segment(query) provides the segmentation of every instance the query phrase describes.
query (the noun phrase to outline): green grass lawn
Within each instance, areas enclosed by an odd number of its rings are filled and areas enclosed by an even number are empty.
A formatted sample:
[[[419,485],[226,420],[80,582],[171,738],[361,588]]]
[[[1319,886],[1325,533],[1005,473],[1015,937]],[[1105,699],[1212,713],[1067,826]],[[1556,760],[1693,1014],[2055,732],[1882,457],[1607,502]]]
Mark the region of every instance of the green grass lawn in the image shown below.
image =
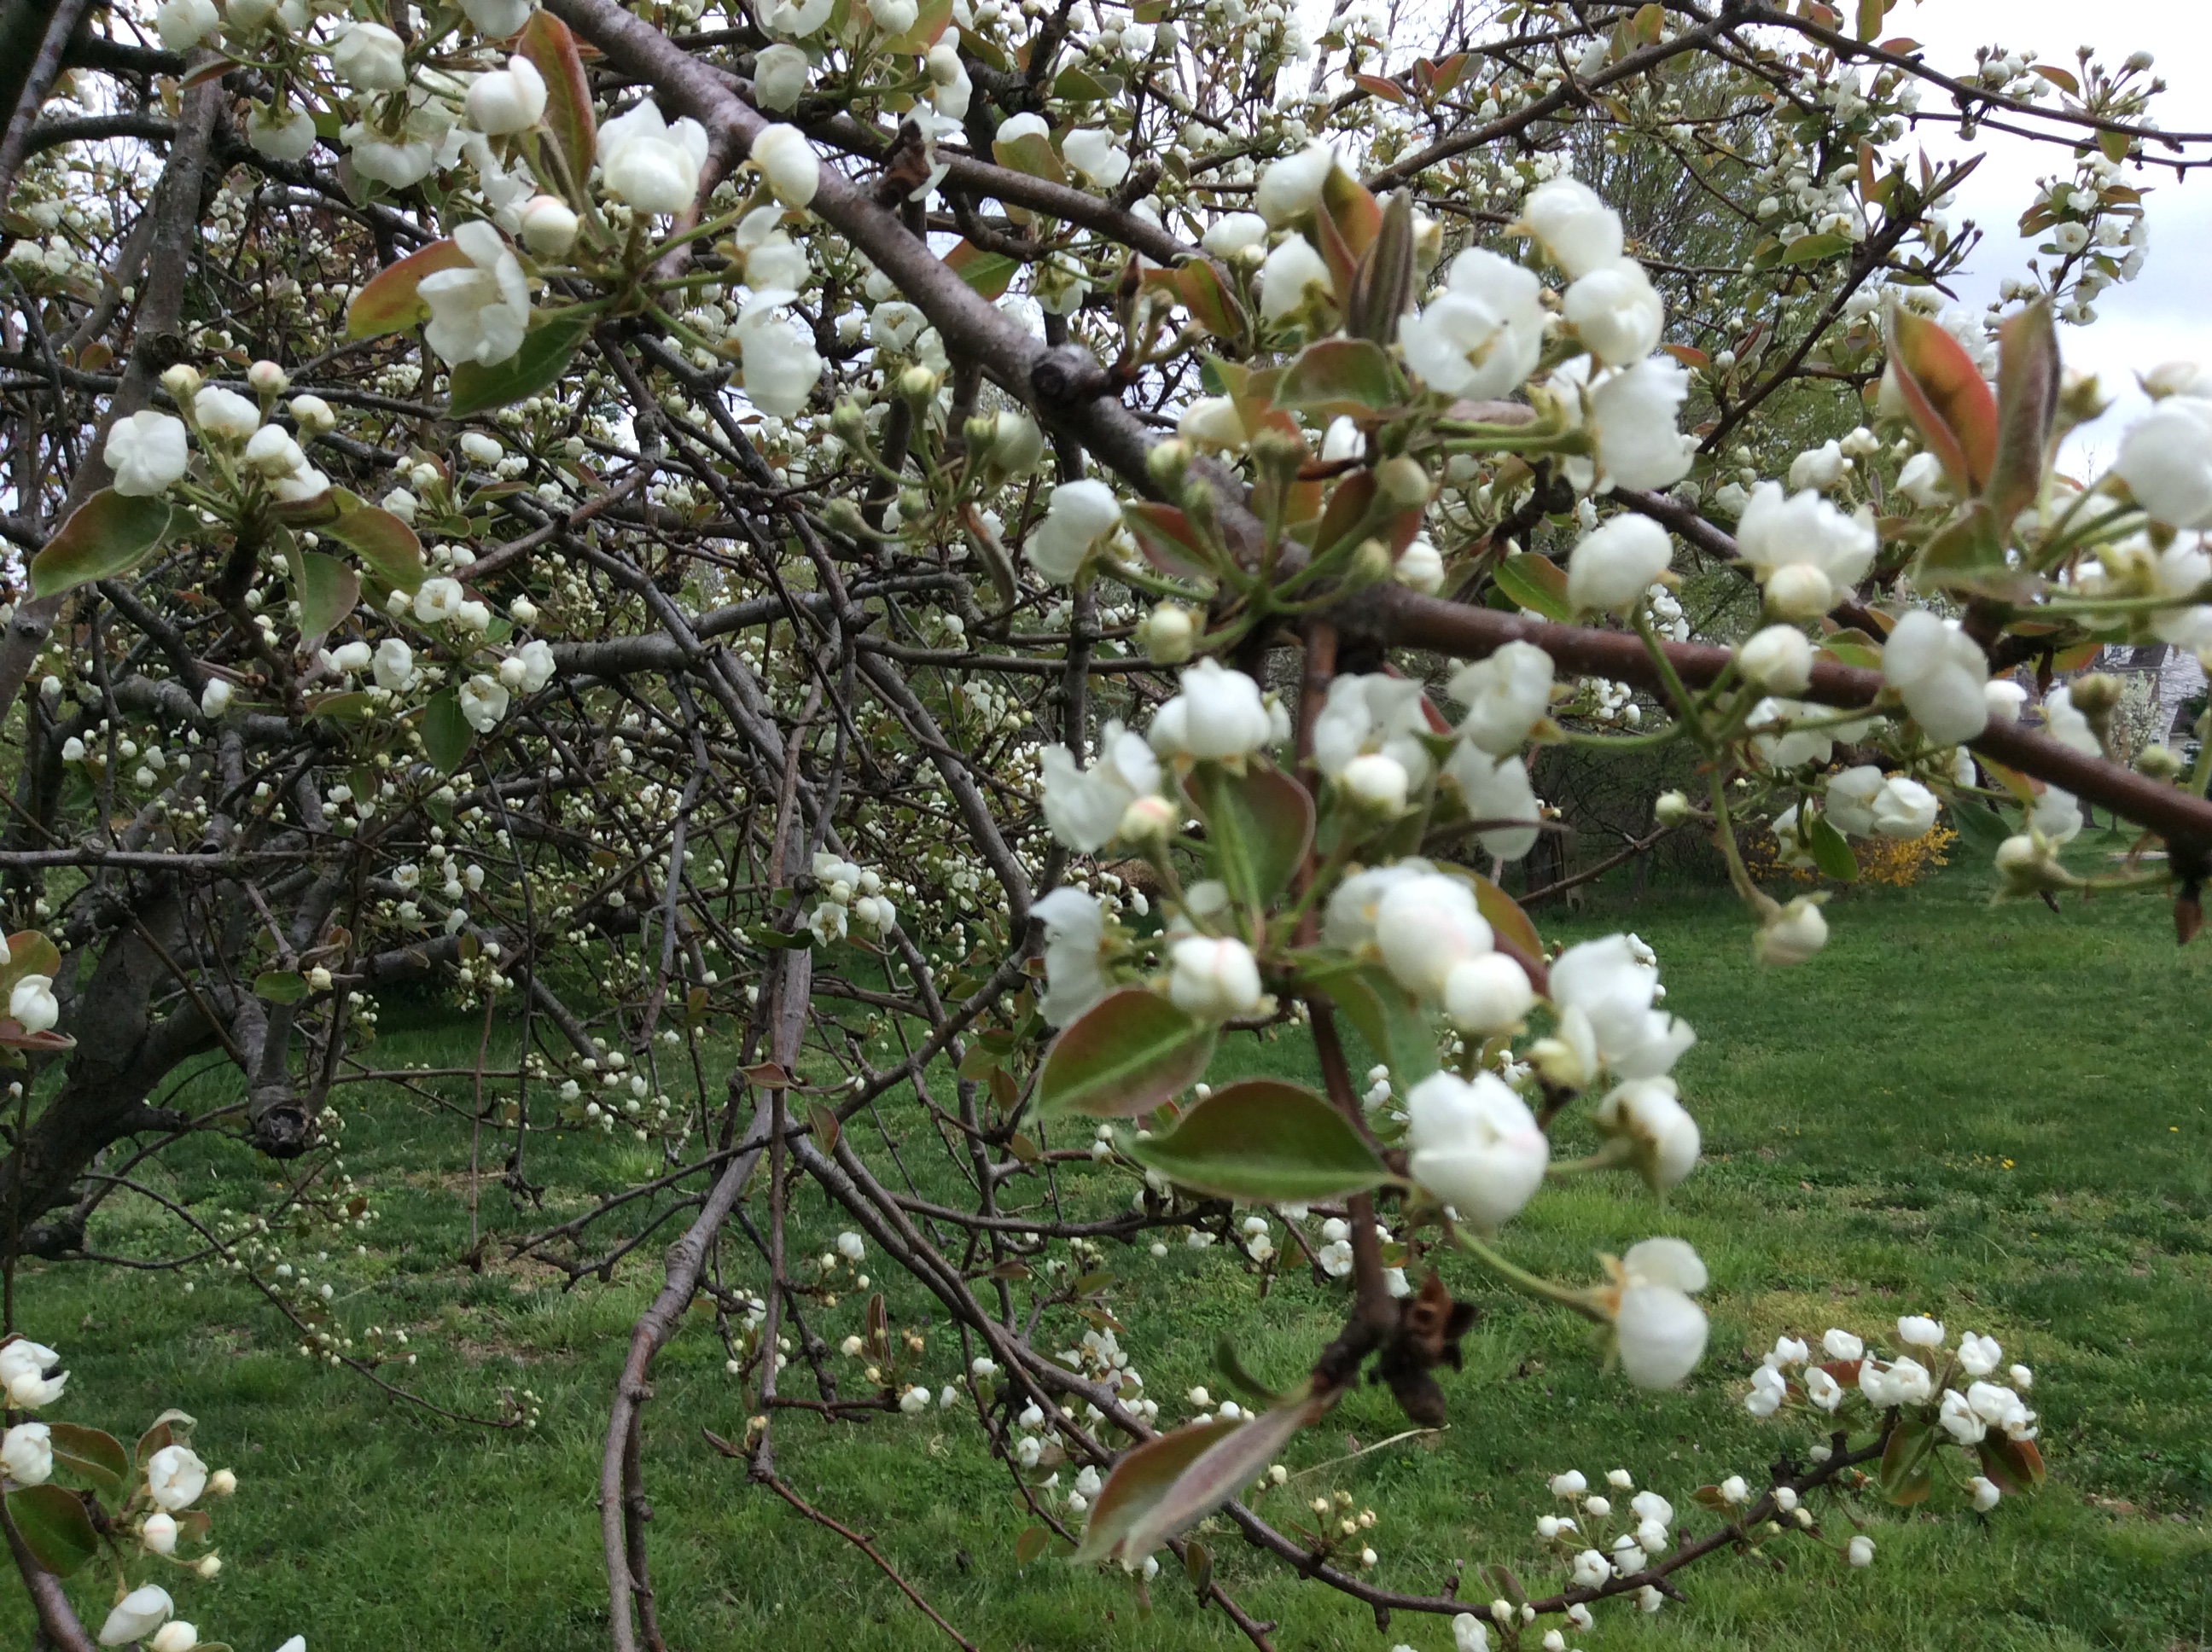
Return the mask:
[[[2179,1648],[2212,1645],[2212,1251],[2211,951],[2176,952],[2163,909],[2145,901],[1988,909],[1984,874],[1965,869],[1910,895],[1869,890],[1838,900],[1826,954],[1794,972],[1755,969],[1741,914],[1721,895],[1652,893],[1632,910],[1602,891],[1555,931],[1568,938],[1632,926],[1659,949],[1673,1007],[1701,1034],[1679,1072],[1709,1157],[1663,1214],[1613,1181],[1547,1190],[1507,1236],[1516,1258],[1568,1278],[1592,1278],[1592,1254],[1664,1230],[1692,1239],[1711,1265],[1714,1336],[1704,1368],[1680,1392],[1650,1396],[1599,1370],[1580,1322],[1496,1289],[1462,1260],[1449,1277],[1483,1305],[1445,1433],[1330,1463],[1405,1426],[1380,1390],[1357,1394],[1287,1455],[1302,1477],[1261,1503],[1280,1521],[1320,1491],[1375,1509],[1382,1579],[1432,1591],[1457,1561],[1505,1560],[1532,1586],[1557,1587],[1531,1535],[1551,1473],[1626,1467],[1705,1530],[1688,1492],[1813,1437],[1804,1424],[1756,1423],[1740,1406],[1748,1370],[1778,1332],[1880,1331],[1905,1310],[1993,1334],[2033,1366],[2051,1478],[2043,1494],[1977,1518],[1949,1491],[1913,1516],[1855,1503],[1879,1546],[1874,1567],[1854,1572],[1809,1543],[1711,1561],[1681,1576],[1692,1602],[1646,1619],[1616,1606],[1574,1643],[1585,1648]],[[568,1652],[605,1644],[594,1491],[599,1428],[629,1323],[659,1276],[658,1239],[605,1285],[565,1292],[542,1271],[465,1272],[466,1128],[412,1097],[349,1090],[347,1167],[378,1193],[369,1254],[315,1265],[356,1338],[372,1323],[409,1329],[427,1397],[481,1412],[507,1388],[542,1399],[534,1435],[447,1425],[298,1356],[276,1316],[240,1285],[83,1266],[26,1269],[18,1289],[24,1328],[67,1355],[70,1418],[132,1431],[169,1405],[196,1413],[203,1455],[239,1470],[242,1491],[217,1513],[222,1578],[177,1588],[181,1615],[248,1652],[304,1631],[314,1652],[495,1648]],[[777,1424],[782,1469],[817,1506],[866,1531],[955,1624],[986,1649],[1227,1649],[1243,1639],[1163,1577],[1148,1617],[1123,1579],[1048,1558],[1019,1569],[1011,1485],[954,1417],[833,1427],[788,1412]],[[672,1647],[901,1649],[947,1645],[857,1553],[755,1488],[699,1437],[743,1430],[744,1402],[702,1315],[659,1362],[646,1455],[655,1582]],[[1290,1379],[1340,1320],[1342,1296],[1288,1272],[1262,1304],[1236,1257],[1176,1246],[1165,1260],[1116,1253],[1115,1313],[1164,1418],[1180,1418],[1224,1330],[1262,1376]],[[1384,1632],[1364,1609],[1291,1577],[1224,1534],[1212,1543],[1219,1576],[1285,1649],[1449,1648],[1443,1620],[1401,1617]],[[556,1215],[646,1168],[644,1151],[536,1138],[531,1169]],[[269,1197],[264,1166],[215,1143],[188,1145],[161,1173],[176,1194],[213,1205]],[[472,1057],[476,1029],[402,1023],[395,1008],[380,1054],[442,1066]],[[1074,1206],[1121,1206],[1129,1181],[1081,1166],[1063,1179]],[[119,1208],[96,1241],[118,1252],[163,1242],[145,1212]],[[818,1246],[841,1227],[810,1190],[798,1205],[799,1230]],[[518,1230],[550,1218],[514,1212],[494,1182],[482,1201],[487,1224]],[[21,1600],[0,1584],[0,1646],[28,1644]],[[1238,1059],[1284,1072],[1304,1064],[1287,1042]],[[893,1324],[921,1322],[921,1293],[891,1285]],[[859,1324],[855,1294],[819,1327],[833,1342]],[[884,1108],[890,1131],[934,1146],[911,1113]],[[750,1253],[728,1252],[727,1278],[757,1285]],[[956,1351],[941,1338],[929,1374],[949,1381]]]

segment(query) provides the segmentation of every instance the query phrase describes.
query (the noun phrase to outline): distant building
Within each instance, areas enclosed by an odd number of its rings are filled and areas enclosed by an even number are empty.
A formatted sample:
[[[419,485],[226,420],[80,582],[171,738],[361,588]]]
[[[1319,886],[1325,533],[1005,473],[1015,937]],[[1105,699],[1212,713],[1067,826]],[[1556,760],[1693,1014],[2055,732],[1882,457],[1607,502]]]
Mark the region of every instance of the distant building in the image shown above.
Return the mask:
[[[2164,642],[2135,646],[2107,646],[2100,659],[2100,669],[2121,676],[2147,677],[2151,679],[2151,713],[2148,721],[2152,739],[2177,749],[2195,738],[2191,719],[2183,709],[2207,688],[2207,675],[2193,653]]]

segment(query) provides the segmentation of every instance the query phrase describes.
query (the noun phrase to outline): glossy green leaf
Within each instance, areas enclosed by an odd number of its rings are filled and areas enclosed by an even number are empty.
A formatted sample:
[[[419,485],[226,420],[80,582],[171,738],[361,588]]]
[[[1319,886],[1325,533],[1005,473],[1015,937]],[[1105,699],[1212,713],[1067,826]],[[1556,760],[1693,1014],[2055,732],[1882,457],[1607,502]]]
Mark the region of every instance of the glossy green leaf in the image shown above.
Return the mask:
[[[1107,1117],[1133,1117],[1158,1107],[1202,1077],[1216,1042],[1217,1029],[1196,1020],[1161,995],[1133,986],[1110,993],[1059,1034],[1048,1053],[1038,1085],[1039,1107],[1046,1114],[1081,1114]]]
[[[1842,882],[1856,882],[1859,871],[1856,857],[1844,835],[1822,814],[1813,814],[1807,845],[1821,874]]]
[[[491,366],[464,361],[452,369],[447,416],[457,418],[520,401],[549,388],[558,380],[589,329],[592,318],[580,306],[571,306],[559,309],[534,311],[532,325],[517,354],[506,361]]]
[[[1522,552],[1505,557],[1493,571],[1492,579],[1498,588],[1516,605],[1553,622],[1563,623],[1571,618],[1571,608],[1567,598],[1566,573],[1549,558],[1535,553]]]
[[[309,551],[301,554],[302,580],[297,595],[301,605],[301,636],[308,643],[326,635],[352,611],[360,598],[360,580],[352,569],[338,559],[319,552]]]
[[[127,573],[144,562],[163,543],[173,525],[173,512],[167,501],[159,497],[127,496],[108,488],[94,494],[74,512],[32,561],[27,574],[33,597],[56,596],[76,586]]]
[[[1124,1565],[1136,1564],[1170,1537],[1248,1487],[1281,1452],[1291,1436],[1328,1409],[1328,1400],[1317,1398],[1264,1412],[1206,1448],[1130,1525],[1120,1545]]]
[[[547,104],[542,120],[562,151],[572,182],[581,187],[595,158],[596,127],[590,84],[574,37],[563,22],[543,8],[533,10],[518,40],[520,52],[538,70],[547,90]]]
[[[50,1440],[55,1462],[92,1482],[98,1490],[118,1500],[128,1491],[132,1477],[131,1459],[121,1442],[101,1430],[56,1421],[49,1424]]]
[[[1330,337],[1307,345],[1290,364],[1273,390],[1275,406],[1296,410],[1317,418],[1376,412],[1397,406],[1403,398],[1403,388],[1385,350],[1370,338]]]
[[[1218,1196],[1267,1203],[1306,1202],[1369,1189],[1389,1179],[1388,1168],[1352,1125],[1326,1100],[1311,1090],[1276,1078],[1252,1078],[1215,1091],[1183,1114],[1172,1131],[1133,1143],[1129,1156],[1186,1187]]]
[[[1996,441],[1996,405],[1978,369],[1957,341],[1934,319],[1893,306],[1888,327],[1889,372],[1929,451],[1936,454],[1959,496],[1965,498],[1978,495],[1992,470]]]
[[[472,262],[453,239],[441,240],[380,270],[350,301],[347,316],[347,338],[360,339],[407,331],[428,318],[428,307],[417,291],[422,279],[438,271],[468,266]]]
[[[413,593],[426,576],[420,540],[410,525],[393,513],[377,507],[360,505],[351,508],[342,507],[337,518],[318,530],[326,537],[338,540],[358,556],[371,574],[389,586]]]
[[[449,774],[458,770],[466,757],[473,733],[461,711],[455,689],[442,689],[430,697],[424,710],[422,731],[426,756],[440,771]]]
[[[1303,786],[1265,760],[1255,756],[1239,774],[1216,762],[1202,762],[1194,768],[1186,785],[1204,820],[1217,871],[1234,899],[1253,910],[1263,908],[1289,887],[1312,843],[1315,820],[1312,801]]]
[[[98,1552],[99,1539],[82,1499],[64,1487],[50,1484],[9,1491],[4,1498],[8,1515],[25,1546],[41,1568],[58,1578],[70,1578]]]
[[[1236,1420],[1194,1425],[1158,1435],[1127,1452],[1116,1464],[1091,1507],[1083,1537],[1074,1558],[1080,1564],[1113,1557],[1132,1529],[1162,1499],[1182,1475],[1209,1449],[1243,1426]],[[1140,1553],[1125,1557],[1125,1564],[1134,1570],[1145,1557]]]

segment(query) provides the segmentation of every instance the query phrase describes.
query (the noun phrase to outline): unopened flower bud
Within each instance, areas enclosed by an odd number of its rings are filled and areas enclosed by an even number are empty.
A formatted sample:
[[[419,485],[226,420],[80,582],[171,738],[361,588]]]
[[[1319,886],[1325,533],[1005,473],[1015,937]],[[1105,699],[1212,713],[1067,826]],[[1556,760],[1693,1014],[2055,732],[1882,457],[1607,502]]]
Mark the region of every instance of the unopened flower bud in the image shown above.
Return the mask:
[[[1431,484],[1427,472],[1419,461],[1403,454],[1385,461],[1376,471],[1376,488],[1383,499],[1391,505],[1401,509],[1425,507],[1431,497]]]
[[[2070,684],[2070,703],[2089,720],[2093,729],[2101,736],[2112,713],[2118,708],[2124,689],[2119,678],[2112,673],[2099,671],[2083,675]]]
[[[162,386],[179,404],[187,402],[197,394],[203,383],[201,374],[187,364],[179,363],[169,367],[161,375]]]
[[[1175,834],[1178,823],[1176,808],[1166,799],[1157,794],[1148,794],[1133,799],[1125,811],[1116,832],[1120,839],[1133,845],[1164,843]]]
[[[1690,818],[1692,809],[1690,799],[1680,789],[1672,789],[1661,794],[1654,804],[1654,818],[1660,826],[1670,828],[1679,826]]]
[[[922,519],[930,515],[930,502],[927,494],[921,489],[909,487],[902,489],[897,496],[902,519],[910,521]]]
[[[1380,538],[1370,538],[1361,544],[1355,551],[1348,576],[1354,583],[1364,585],[1381,582],[1389,580],[1393,573],[1394,562],[1389,545]]]
[[[2136,760],[2136,769],[2153,780],[2171,780],[2181,772],[2183,766],[2181,758],[2168,747],[2163,744],[2153,744],[2146,746]]]
[[[226,1497],[234,1494],[238,1486],[237,1478],[233,1471],[224,1468],[216,1471],[210,1476],[205,1489],[206,1495],[216,1497]]]
[[[1160,603],[1151,613],[1145,629],[1145,643],[1148,657],[1156,664],[1165,665],[1181,664],[1191,658],[1197,629],[1189,610],[1171,600]]]
[[[898,392],[903,398],[913,402],[925,402],[937,395],[941,381],[939,375],[926,367],[917,365],[908,368],[901,374],[898,383]]]
[[[1178,438],[1170,438],[1153,446],[1146,455],[1147,470],[1153,482],[1165,492],[1172,495],[1177,492],[1192,455],[1188,445]]]
[[[289,376],[280,365],[271,361],[261,360],[252,363],[246,376],[249,386],[258,395],[265,398],[281,395],[289,386]]]
[[[849,446],[859,446],[866,440],[866,422],[864,410],[854,400],[847,398],[837,402],[832,410],[831,423],[833,433]]]
[[[987,453],[992,446],[997,433],[999,417],[994,414],[978,414],[969,418],[963,425],[963,439],[969,452],[977,455]]]
[[[580,226],[577,214],[562,200],[549,194],[534,197],[523,210],[520,234],[529,250],[538,257],[547,258],[564,258],[574,245]]]

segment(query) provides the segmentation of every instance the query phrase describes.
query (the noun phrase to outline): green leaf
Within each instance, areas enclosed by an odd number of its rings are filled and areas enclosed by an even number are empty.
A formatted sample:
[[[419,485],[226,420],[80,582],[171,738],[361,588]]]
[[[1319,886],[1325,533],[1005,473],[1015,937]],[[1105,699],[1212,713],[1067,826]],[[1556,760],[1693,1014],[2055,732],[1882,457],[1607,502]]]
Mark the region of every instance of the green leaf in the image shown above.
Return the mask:
[[[516,355],[493,366],[465,361],[452,368],[447,417],[458,418],[524,399],[550,387],[559,380],[590,326],[592,319],[580,305],[533,312],[532,326]]]
[[[97,1554],[100,1539],[79,1497],[59,1485],[49,1484],[9,1491],[5,1498],[7,1513],[27,1549],[41,1568],[56,1577],[67,1579]]]
[[[57,1421],[49,1425],[54,1461],[93,1481],[98,1489],[119,1500],[128,1491],[131,1477],[131,1462],[124,1445],[112,1436],[97,1429]]]
[[[1255,1078],[1219,1089],[1182,1115],[1172,1132],[1133,1143],[1129,1156],[1189,1189],[1224,1197],[1267,1203],[1307,1202],[1370,1189],[1389,1179],[1388,1168],[1352,1125],[1326,1100],[1311,1090],[1279,1079]]]
[[[1814,814],[1807,844],[1821,874],[1841,882],[1856,882],[1859,870],[1856,857],[1844,835],[1822,814]]]
[[[1789,243],[1782,252],[1778,263],[1786,265],[1796,265],[1819,261],[1847,252],[1853,244],[1846,236],[1833,233],[1803,235]]]
[[[1042,1525],[1032,1525],[1023,1531],[1016,1540],[1015,1551],[1018,1565],[1027,1566],[1040,1558],[1050,1544],[1052,1534],[1049,1528]]]
[[[1066,184],[1067,175],[1060,158],[1046,134],[1028,131],[1012,141],[994,138],[993,153],[998,164],[1020,173],[1060,184]]]
[[[157,497],[126,496],[107,488],[94,494],[69,518],[33,560],[28,571],[32,594],[40,598],[57,595],[79,586],[126,573],[138,566],[161,545],[173,526],[173,513],[166,500]]]
[[[1004,254],[985,251],[963,239],[944,256],[943,262],[957,273],[967,285],[986,300],[995,301],[1006,291],[1020,266],[1018,261]]]
[[[1215,1352],[1216,1366],[1226,1381],[1240,1393],[1267,1406],[1278,1406],[1285,1402],[1285,1396],[1267,1388],[1245,1365],[1231,1336],[1224,1332],[1217,1340]]]
[[[1274,388],[1275,406],[1302,411],[1318,418],[1370,413],[1395,408],[1402,399],[1402,386],[1384,349],[1367,337],[1328,337],[1307,346],[1291,363]]]
[[[1188,788],[1206,823],[1208,844],[1214,853],[1216,869],[1234,899],[1253,911],[1262,910],[1290,885],[1311,845],[1315,824],[1312,800],[1302,785],[1263,759],[1253,757],[1240,775],[1217,762],[1199,763],[1188,780]]]
[[[1110,993],[1061,1032],[1048,1052],[1038,1086],[1040,1108],[1047,1114],[1077,1113],[1109,1117],[1133,1117],[1156,1108],[1198,1079],[1204,1073],[1217,1040],[1216,1028],[1199,1022],[1162,996],[1133,986]]]
[[[361,505],[342,510],[334,520],[319,528],[320,532],[343,544],[361,558],[369,572],[389,586],[412,593],[426,577],[420,540],[410,527],[395,514],[377,507]]]
[[[301,583],[297,595],[301,605],[301,637],[310,641],[325,635],[351,612],[360,598],[360,580],[353,570],[337,559],[319,552],[310,551],[301,554]]]
[[[1186,1545],[1184,1558],[1186,1577],[1201,1600],[1207,1594],[1212,1586],[1213,1576],[1213,1565],[1210,1550],[1202,1541],[1194,1539]]]
[[[2006,564],[2003,527],[1986,501],[1972,500],[1926,543],[1913,564],[1913,579],[1927,584],[1972,589],[2014,583],[2018,575]]]
[[[1991,473],[1996,441],[1996,405],[1985,383],[1960,343],[1934,319],[1893,306],[1888,320],[1889,372],[1929,449],[1941,461],[1955,492],[1963,499],[1977,495]]]
[[[1415,1084],[1438,1070],[1435,1033],[1421,1007],[1378,964],[1338,963],[1312,971],[1305,979],[1327,994],[1353,1024],[1377,1058],[1390,1067],[1395,1078],[1404,1087]]]
[[[304,977],[296,972],[265,971],[256,976],[253,988],[254,995],[271,1003],[288,1005],[301,1002],[308,994],[309,989]]]
[[[1121,1543],[1124,1566],[1138,1563],[1168,1539],[1245,1488],[1273,1461],[1294,1434],[1328,1409],[1331,1399],[1318,1397],[1265,1412],[1206,1448],[1130,1526]]]
[[[2007,838],[2014,835],[2014,823],[2001,811],[1991,807],[1979,799],[1960,798],[1949,809],[1950,823],[1968,851],[1983,860],[1990,859]]]
[[[1157,1436],[1124,1454],[1092,1503],[1081,1543],[1073,1558],[1079,1563],[1092,1562],[1114,1556],[1133,1526],[1157,1505],[1183,1473],[1209,1449],[1243,1426],[1237,1420],[1196,1424]],[[1143,1554],[1126,1556],[1123,1563],[1132,1570],[1141,1564]]]
[[[457,692],[447,687],[433,695],[425,706],[422,731],[427,757],[441,772],[451,774],[459,768],[466,757],[473,733],[459,708]]]
[[[469,266],[472,262],[453,240],[440,240],[379,271],[349,302],[347,319],[347,338],[356,340],[407,331],[428,318],[428,308],[417,292],[422,279],[438,271]]]
[[[547,105],[543,119],[567,160],[570,179],[580,188],[588,173],[595,156],[596,127],[589,81],[573,34],[560,20],[541,8],[532,12],[518,40],[520,52],[538,70],[547,90]]]
[[[28,975],[42,975],[54,981],[62,974],[62,958],[58,946],[41,932],[27,930],[7,937],[8,958],[4,965],[0,965],[0,1005],[4,1005],[6,995],[11,994],[15,985]]]
[[[1515,605],[1555,622],[1565,623],[1571,617],[1571,609],[1566,595],[1566,574],[1557,564],[1540,554],[1522,552],[1505,557],[1492,572],[1493,583]]]
[[[1922,1419],[1900,1414],[1891,1431],[1881,1458],[1878,1478],[1881,1491],[1892,1503],[1908,1506],[1927,1500],[1932,1484],[1930,1468],[1937,1442],[1935,1427]]]

